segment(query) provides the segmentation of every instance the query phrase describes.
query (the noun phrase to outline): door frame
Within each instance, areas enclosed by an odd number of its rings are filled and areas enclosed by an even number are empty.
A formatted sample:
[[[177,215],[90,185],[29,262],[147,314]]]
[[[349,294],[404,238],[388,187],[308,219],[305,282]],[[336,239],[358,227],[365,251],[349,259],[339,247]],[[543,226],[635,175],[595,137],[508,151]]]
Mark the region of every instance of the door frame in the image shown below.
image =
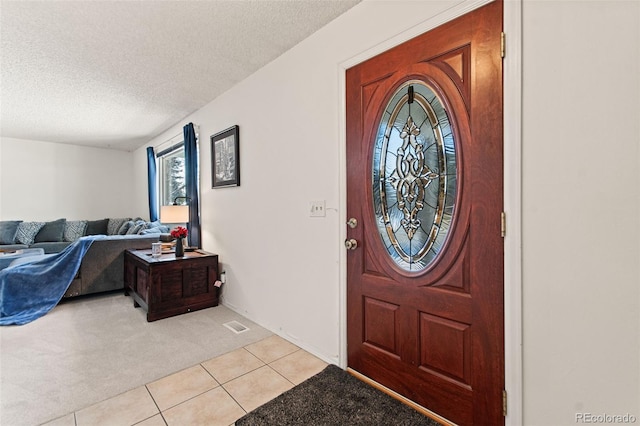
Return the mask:
[[[504,113],[503,141],[504,169],[504,208],[506,215],[506,232],[504,240],[504,287],[505,387],[508,397],[505,425],[521,425],[523,420],[523,410],[522,319],[522,207],[522,162],[521,157],[522,131],[522,0],[503,0],[503,26],[506,37],[506,54],[503,64],[503,91]],[[339,209],[343,216],[339,222],[340,250],[339,273],[339,365],[344,369],[347,365],[347,266],[346,251],[342,244],[347,235],[346,222],[347,201],[346,196],[347,169],[346,152],[346,70],[377,55],[449,21],[491,2],[491,0],[467,0],[339,64],[337,69],[340,94],[339,139],[339,187],[340,199]]]

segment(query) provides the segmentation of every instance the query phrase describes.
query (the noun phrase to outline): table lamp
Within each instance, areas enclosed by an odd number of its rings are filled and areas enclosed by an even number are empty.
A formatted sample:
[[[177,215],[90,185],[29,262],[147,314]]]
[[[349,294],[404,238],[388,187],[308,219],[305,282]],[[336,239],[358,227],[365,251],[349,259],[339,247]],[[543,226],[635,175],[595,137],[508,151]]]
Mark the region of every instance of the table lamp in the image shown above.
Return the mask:
[[[191,199],[188,197],[176,197],[174,200],[172,205],[165,205],[161,206],[160,215],[160,223],[179,224],[189,224],[189,205],[178,205],[177,202],[178,199],[184,199],[188,202]]]
[[[163,223],[189,223],[189,205],[166,205],[161,207],[160,216],[160,221]]]

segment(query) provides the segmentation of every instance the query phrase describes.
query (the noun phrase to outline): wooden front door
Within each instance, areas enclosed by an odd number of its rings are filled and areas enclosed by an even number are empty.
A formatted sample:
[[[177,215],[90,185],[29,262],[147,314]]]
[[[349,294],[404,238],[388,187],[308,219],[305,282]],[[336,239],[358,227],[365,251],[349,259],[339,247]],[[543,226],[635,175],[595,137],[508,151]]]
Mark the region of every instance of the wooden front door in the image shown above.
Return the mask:
[[[350,220],[347,232],[348,367],[397,392],[457,424],[503,424],[502,395],[504,384],[503,263],[503,239],[501,235],[501,214],[503,210],[502,63],[501,53],[502,3],[497,0],[347,70],[347,213]]]

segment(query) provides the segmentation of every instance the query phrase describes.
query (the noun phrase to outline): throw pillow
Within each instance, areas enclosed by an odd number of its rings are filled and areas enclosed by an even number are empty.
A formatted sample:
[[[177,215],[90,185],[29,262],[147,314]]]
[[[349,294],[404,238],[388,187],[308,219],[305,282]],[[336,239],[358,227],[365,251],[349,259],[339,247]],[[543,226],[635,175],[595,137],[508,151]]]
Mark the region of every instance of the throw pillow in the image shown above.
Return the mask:
[[[30,245],[34,243],[35,236],[37,235],[40,230],[45,224],[45,222],[21,222],[18,226],[16,237],[16,241],[21,244]]]
[[[133,226],[134,226],[134,222],[132,220],[128,220],[122,224],[118,231],[118,235],[126,235],[129,228]]]
[[[64,241],[69,242],[73,242],[85,235],[85,231],[87,226],[87,221],[82,220],[78,221],[67,221],[64,231]]]
[[[15,243],[18,227],[22,221],[0,221],[0,244],[13,244]]]
[[[138,220],[140,221],[135,222],[133,226],[130,227],[127,231],[126,235],[129,235],[136,234],[140,231],[145,228],[146,224],[146,222],[142,220]]]
[[[108,222],[109,220],[107,217],[106,219],[96,220],[87,222],[87,227],[84,235],[107,235]]]
[[[151,222],[146,222],[146,228],[148,229],[161,227],[162,225],[162,223],[158,220]]]
[[[45,224],[36,235],[34,240],[37,244],[37,242],[63,242],[64,229],[66,224],[66,219],[62,218],[54,221],[46,222]]]
[[[169,232],[169,231],[168,227],[164,226],[160,227],[157,227],[144,229],[138,232],[140,233],[137,233],[143,235],[152,234],[161,234]]]
[[[124,223],[130,220],[130,218],[109,218],[107,229],[107,235],[118,235],[120,229]]]
[[[154,221],[156,222],[147,222],[145,227],[138,232],[138,234],[147,234],[168,233],[169,231],[169,227],[165,225],[163,225],[158,221]]]

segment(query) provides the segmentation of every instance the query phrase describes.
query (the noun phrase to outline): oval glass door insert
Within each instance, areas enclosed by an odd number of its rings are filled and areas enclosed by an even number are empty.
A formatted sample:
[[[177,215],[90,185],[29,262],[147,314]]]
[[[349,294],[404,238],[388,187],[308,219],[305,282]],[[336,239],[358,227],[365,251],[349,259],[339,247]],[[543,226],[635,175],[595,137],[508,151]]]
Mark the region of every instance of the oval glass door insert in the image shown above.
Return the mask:
[[[379,234],[390,257],[403,270],[412,272],[421,271],[430,265],[442,250],[451,226],[455,206],[457,185],[456,172],[456,147],[449,116],[441,100],[430,86],[420,81],[409,81],[401,86],[392,96],[379,121],[375,138],[372,167],[374,213]]]

